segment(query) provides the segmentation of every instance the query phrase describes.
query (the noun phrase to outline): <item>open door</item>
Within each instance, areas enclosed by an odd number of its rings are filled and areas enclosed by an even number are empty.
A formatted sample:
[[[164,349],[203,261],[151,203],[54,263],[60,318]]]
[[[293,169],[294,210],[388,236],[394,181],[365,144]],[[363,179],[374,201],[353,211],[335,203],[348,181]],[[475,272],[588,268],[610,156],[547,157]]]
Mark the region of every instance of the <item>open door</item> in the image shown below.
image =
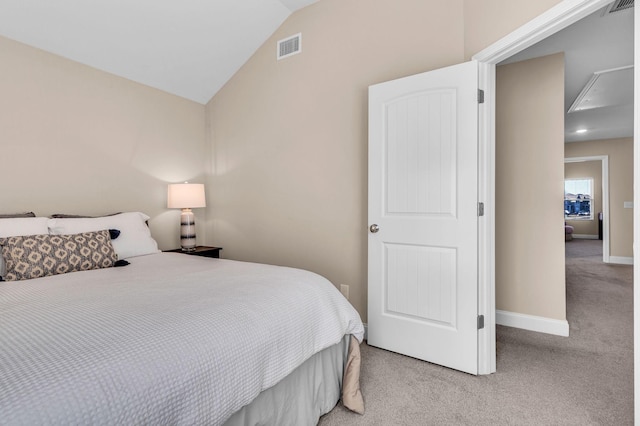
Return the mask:
[[[376,85],[369,87],[369,151],[368,344],[473,374],[478,374],[478,261],[478,63],[473,61]]]

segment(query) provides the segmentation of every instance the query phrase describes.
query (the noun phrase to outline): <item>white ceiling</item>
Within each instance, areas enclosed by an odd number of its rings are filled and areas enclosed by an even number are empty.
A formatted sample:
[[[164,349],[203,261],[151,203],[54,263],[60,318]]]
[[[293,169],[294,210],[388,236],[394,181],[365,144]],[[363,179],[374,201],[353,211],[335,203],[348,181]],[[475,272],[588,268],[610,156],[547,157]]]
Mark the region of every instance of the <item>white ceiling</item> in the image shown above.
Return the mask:
[[[565,113],[569,109],[583,89],[598,72],[633,65],[634,35],[633,8],[607,14],[609,7],[602,9],[503,62],[505,64],[565,51]],[[633,80],[628,78],[609,78],[601,80],[595,88],[600,92],[600,96],[607,99],[605,106],[586,109],[565,114],[565,142],[616,138],[633,136],[633,96],[629,96],[633,91]],[[588,129],[586,133],[576,134],[577,129]],[[589,96],[595,96],[592,90]],[[597,101],[592,97],[591,102]]]
[[[316,0],[9,0],[0,0],[0,35],[176,95],[204,104],[222,87],[293,11],[318,1]],[[599,11],[505,61],[508,63],[565,51],[565,112],[596,72],[633,65],[633,8],[609,14]],[[633,136],[633,106],[621,100],[616,105],[573,112],[565,116],[565,138],[566,142]],[[633,87],[617,88],[619,93],[630,93]],[[583,134],[574,133],[579,128],[589,129]],[[627,85],[621,80],[611,79],[613,83]]]
[[[29,0],[0,0],[0,35],[173,94],[204,104],[221,88],[293,11],[313,3],[318,0]]]

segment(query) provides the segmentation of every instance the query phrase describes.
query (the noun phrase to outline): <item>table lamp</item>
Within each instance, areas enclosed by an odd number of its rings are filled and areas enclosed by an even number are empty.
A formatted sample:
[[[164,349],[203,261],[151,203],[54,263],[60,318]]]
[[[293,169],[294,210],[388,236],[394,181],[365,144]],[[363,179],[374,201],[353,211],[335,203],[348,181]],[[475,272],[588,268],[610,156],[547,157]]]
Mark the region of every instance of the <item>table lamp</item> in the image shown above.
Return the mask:
[[[167,208],[178,208],[183,209],[180,218],[180,235],[181,247],[183,251],[194,251],[196,247],[195,218],[194,214],[191,209],[206,207],[204,184],[191,184],[186,182],[183,184],[172,184],[168,185]]]

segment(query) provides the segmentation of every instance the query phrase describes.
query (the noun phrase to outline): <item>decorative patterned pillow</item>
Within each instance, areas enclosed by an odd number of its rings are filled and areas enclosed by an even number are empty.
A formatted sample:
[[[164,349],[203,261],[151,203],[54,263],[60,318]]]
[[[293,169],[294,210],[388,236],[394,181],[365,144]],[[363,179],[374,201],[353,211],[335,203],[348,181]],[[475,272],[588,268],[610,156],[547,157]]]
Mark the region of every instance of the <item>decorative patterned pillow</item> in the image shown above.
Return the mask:
[[[3,277],[5,281],[12,281],[36,278],[65,273],[111,267],[116,263],[117,256],[112,245],[108,229],[94,232],[66,235],[35,235],[0,238],[0,245],[6,265],[6,273]]]
[[[18,214],[18,217],[7,217],[10,216],[16,216],[14,215],[8,215],[0,217],[0,238],[24,235],[48,234],[48,219],[45,217],[33,217],[28,213]],[[0,249],[0,280],[1,282],[6,271],[4,260]]]

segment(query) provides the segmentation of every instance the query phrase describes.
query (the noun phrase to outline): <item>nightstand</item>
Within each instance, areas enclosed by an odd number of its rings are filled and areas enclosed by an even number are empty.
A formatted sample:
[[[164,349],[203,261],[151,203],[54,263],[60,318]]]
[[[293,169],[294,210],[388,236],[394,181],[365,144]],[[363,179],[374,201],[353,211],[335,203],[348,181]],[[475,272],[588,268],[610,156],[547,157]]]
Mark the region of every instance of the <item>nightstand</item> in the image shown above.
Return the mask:
[[[220,256],[221,247],[200,246],[196,246],[195,250],[191,251],[184,251],[181,249],[165,250],[165,252],[182,253],[182,254],[193,255],[212,258],[219,258]]]

